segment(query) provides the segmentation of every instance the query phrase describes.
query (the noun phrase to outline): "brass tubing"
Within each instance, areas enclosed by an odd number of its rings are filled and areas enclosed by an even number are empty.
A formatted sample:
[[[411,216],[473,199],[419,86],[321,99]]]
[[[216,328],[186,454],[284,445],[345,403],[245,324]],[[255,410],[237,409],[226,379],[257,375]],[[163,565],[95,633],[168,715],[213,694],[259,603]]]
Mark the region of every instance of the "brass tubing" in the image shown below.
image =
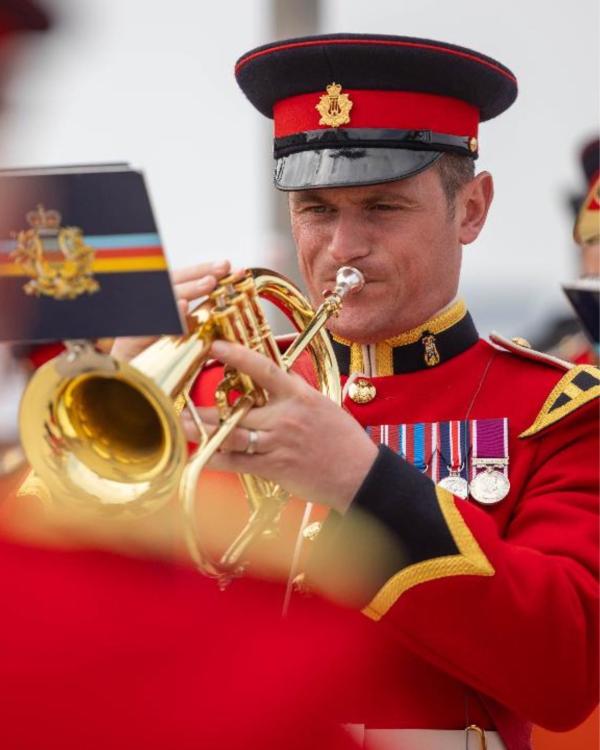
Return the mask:
[[[289,370],[296,360],[311,343],[315,336],[319,333],[330,317],[338,311],[341,307],[342,301],[338,294],[333,294],[320,305],[313,318],[303,331],[288,348],[282,359],[282,365],[284,369]]]

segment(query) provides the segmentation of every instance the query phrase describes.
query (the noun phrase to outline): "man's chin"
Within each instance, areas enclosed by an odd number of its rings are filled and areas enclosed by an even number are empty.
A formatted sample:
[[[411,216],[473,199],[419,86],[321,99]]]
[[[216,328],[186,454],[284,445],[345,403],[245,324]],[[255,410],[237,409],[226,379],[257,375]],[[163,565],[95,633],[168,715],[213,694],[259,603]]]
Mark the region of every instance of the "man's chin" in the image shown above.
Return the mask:
[[[331,319],[328,323],[328,330],[334,337],[355,343],[362,344],[373,343],[372,336],[368,338],[364,335],[368,332],[372,334],[370,328],[364,321],[352,320],[344,320],[341,312],[340,317]]]

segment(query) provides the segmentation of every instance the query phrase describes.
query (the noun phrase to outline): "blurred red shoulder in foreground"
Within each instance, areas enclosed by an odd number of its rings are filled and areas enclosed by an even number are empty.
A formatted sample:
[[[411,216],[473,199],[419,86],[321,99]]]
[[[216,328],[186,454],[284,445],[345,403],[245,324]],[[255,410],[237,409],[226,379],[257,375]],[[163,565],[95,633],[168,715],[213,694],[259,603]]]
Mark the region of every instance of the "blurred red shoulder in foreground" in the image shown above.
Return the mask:
[[[349,693],[360,683],[360,619],[315,599],[300,601],[294,617],[282,622],[278,616],[282,600],[281,586],[253,580],[238,581],[224,593],[211,581],[184,567],[161,562],[131,559],[107,552],[48,550],[0,540],[0,600],[4,603],[0,632],[0,682],[3,686],[0,707],[3,747],[24,750],[44,748],[179,748],[343,749],[356,747],[337,724],[339,684],[345,684]]]

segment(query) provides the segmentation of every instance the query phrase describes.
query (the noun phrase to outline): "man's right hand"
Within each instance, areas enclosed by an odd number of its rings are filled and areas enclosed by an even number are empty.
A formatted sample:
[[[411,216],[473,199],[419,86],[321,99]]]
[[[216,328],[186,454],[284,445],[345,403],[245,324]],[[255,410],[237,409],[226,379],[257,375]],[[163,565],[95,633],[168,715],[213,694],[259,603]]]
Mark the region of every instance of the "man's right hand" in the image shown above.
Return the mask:
[[[216,286],[219,279],[230,273],[230,261],[219,261],[212,263],[203,263],[174,271],[172,277],[176,299],[182,317],[186,316],[191,302],[210,293]],[[129,361],[148,347],[157,339],[153,337],[123,337],[116,338],[111,349],[111,355],[120,360]]]

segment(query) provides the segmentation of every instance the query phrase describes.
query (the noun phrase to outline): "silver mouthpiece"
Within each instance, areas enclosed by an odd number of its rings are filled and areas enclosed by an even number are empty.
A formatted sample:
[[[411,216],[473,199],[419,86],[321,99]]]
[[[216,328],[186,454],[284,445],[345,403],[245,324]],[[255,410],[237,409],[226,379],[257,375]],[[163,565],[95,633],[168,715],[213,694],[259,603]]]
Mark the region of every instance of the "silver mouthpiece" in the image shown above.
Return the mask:
[[[344,266],[339,269],[336,274],[336,284],[334,292],[341,297],[343,297],[347,294],[359,291],[363,288],[365,281],[363,274],[356,268],[348,266]]]

